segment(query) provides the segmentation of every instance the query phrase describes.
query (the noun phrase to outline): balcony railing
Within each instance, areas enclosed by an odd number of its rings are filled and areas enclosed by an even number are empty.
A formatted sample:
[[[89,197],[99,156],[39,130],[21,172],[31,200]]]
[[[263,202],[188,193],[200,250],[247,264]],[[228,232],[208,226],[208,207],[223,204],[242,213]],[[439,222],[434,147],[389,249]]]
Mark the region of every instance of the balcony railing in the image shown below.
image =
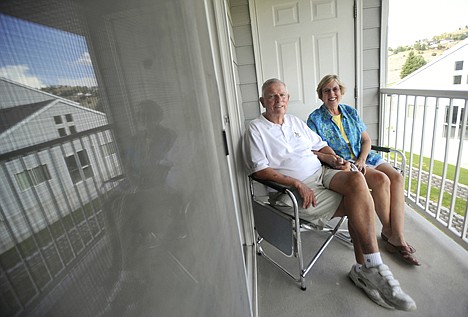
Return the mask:
[[[405,193],[407,202],[460,243],[464,248],[468,249],[467,219],[468,209],[467,199],[468,195],[468,138],[467,119],[468,91],[397,89],[385,88],[381,90],[380,135],[380,145],[388,146],[399,150],[406,154],[406,174]],[[391,156],[386,158],[397,160]]]
[[[0,316],[42,315],[37,310],[48,310],[66,289],[64,281],[71,276],[78,263],[82,262],[101,245],[106,231],[106,216],[101,209],[115,182],[108,182],[121,174],[120,162],[117,155],[111,128],[108,124],[95,128],[39,144],[0,154],[0,174],[3,181],[0,190]],[[110,255],[99,257],[100,269],[105,270],[105,263],[110,261]]]

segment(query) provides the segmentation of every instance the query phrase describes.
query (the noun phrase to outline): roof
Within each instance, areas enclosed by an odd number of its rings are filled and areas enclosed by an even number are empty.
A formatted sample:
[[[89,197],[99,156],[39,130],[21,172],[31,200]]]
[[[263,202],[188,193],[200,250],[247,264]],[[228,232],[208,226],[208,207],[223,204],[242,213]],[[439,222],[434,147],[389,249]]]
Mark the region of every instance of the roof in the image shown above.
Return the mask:
[[[0,135],[24,120],[25,120],[42,110],[47,106],[52,106],[55,104],[60,103],[89,112],[105,117],[105,114],[99,111],[82,106],[77,102],[42,91],[25,85],[6,78],[0,77],[0,95],[4,98],[0,98]]]
[[[46,100],[48,101],[43,101],[35,103],[18,106],[4,109],[0,109],[0,134],[4,132],[23,120],[56,100]]]

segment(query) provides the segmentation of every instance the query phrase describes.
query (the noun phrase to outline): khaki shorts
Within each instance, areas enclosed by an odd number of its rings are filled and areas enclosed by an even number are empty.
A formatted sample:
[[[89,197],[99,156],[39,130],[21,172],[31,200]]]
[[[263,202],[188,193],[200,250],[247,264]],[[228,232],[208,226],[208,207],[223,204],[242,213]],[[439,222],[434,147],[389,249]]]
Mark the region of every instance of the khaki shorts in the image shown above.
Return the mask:
[[[298,202],[300,218],[310,222],[320,227],[324,227],[329,220],[332,219],[342,199],[342,195],[333,191],[328,189],[331,179],[340,171],[332,169],[323,165],[320,170],[310,177],[303,181],[306,185],[314,191],[317,203],[316,207],[311,206],[306,209],[302,208],[302,199],[295,188],[293,192]],[[293,215],[293,211],[292,208],[280,208],[283,207],[292,207],[293,205],[289,195],[277,192],[269,193],[269,203],[278,207],[283,211],[289,214]]]

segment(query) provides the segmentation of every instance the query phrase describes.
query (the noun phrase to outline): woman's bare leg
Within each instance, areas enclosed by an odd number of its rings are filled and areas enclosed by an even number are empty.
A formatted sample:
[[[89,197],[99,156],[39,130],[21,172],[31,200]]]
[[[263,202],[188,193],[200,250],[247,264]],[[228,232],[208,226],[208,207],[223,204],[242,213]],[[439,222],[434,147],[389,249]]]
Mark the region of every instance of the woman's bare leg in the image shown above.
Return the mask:
[[[404,181],[402,175],[397,171],[388,163],[385,163],[378,166],[376,169],[386,174],[390,182],[390,214],[391,232],[383,231],[391,244],[399,246],[407,246],[404,236],[404,199]]]

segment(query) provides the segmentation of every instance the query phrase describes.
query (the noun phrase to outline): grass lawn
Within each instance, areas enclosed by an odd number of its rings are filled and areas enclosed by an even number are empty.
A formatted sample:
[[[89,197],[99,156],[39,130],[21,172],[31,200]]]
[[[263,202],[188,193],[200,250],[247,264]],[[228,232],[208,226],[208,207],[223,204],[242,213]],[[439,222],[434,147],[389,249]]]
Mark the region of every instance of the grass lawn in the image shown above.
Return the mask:
[[[463,184],[468,186],[468,169],[460,168],[460,171],[458,183]],[[443,162],[437,161],[434,160],[433,167],[433,174],[440,176],[442,176],[443,170]],[[446,178],[454,181],[455,173],[455,166],[448,163],[447,168],[447,174]],[[422,170],[428,172],[429,172],[430,160],[428,157],[423,157],[423,163]],[[413,154],[413,165],[415,168],[419,168],[419,164],[420,156],[416,154]],[[410,153],[406,153],[407,164],[410,158]]]
[[[463,216],[465,216],[467,199],[457,198],[455,204],[455,212]],[[435,175],[442,176],[444,166],[443,162],[438,161],[434,161],[432,173]],[[460,168],[459,180],[458,181],[459,184],[468,185],[468,169]],[[442,199],[442,206],[450,209],[452,195],[445,190]],[[433,186],[431,186],[430,199],[431,201],[438,202],[440,193],[440,189]],[[446,178],[453,181],[455,176],[455,166],[448,163],[447,167]],[[422,170],[429,173],[430,162],[430,158],[423,157],[422,165]],[[419,196],[426,197],[428,188],[427,184],[422,182]],[[419,164],[420,156],[416,154],[413,154],[413,159],[412,163],[414,168],[419,168]],[[412,191],[416,191],[417,181],[418,180],[412,179],[411,187]],[[405,153],[407,161],[409,165],[410,153]]]

